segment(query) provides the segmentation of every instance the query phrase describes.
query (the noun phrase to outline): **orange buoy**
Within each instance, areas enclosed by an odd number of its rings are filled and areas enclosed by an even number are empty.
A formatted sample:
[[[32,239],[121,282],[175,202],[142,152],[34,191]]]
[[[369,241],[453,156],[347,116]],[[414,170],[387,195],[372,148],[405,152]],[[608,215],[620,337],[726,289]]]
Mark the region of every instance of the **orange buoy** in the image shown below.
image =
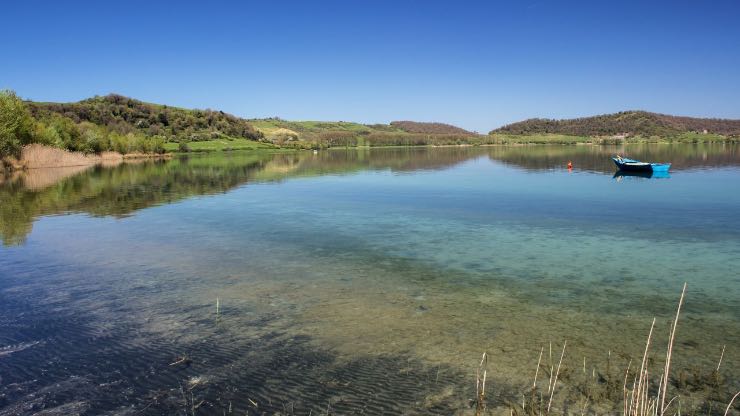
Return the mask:
[[[568,161],[567,166],[568,169],[572,169],[573,165],[572,167],[572,162],[570,161]]]

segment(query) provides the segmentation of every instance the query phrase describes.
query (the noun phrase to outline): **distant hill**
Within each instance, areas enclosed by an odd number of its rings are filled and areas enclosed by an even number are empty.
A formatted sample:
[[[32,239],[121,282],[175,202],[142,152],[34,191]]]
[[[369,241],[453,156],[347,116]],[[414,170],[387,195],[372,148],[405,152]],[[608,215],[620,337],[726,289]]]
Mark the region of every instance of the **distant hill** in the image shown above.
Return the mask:
[[[558,120],[536,118],[510,124],[494,130],[489,133],[505,133],[519,135],[542,134],[558,134],[580,136],[609,136],[625,134],[629,136],[656,136],[667,137],[674,136],[689,132],[709,133],[727,136],[740,136],[740,120],[700,118],[673,116],[642,111],[626,111],[613,114],[608,114],[581,118]]]
[[[631,111],[566,120],[532,119],[507,125],[483,135],[448,124],[435,122],[395,121],[388,124],[366,124],[344,121],[290,121],[279,118],[245,119],[221,111],[182,108],[150,103],[115,94],[95,97],[71,103],[59,103],[24,101],[11,91],[0,91],[0,132],[8,131],[12,134],[0,135],[0,160],[10,156],[20,157],[23,145],[37,144],[86,153],[113,151],[123,154],[203,151],[269,148],[314,149],[335,147],[477,145],[517,143],[537,144],[612,143],[626,139],[648,142],[734,142],[740,140],[740,120],[708,119],[672,116],[641,111]]]
[[[123,134],[137,132],[150,136],[163,136],[170,141],[195,141],[217,139],[221,137],[241,138],[259,140],[263,135],[244,119],[219,111],[210,110],[186,109],[144,102],[116,94],[111,94],[101,97],[95,97],[72,103],[57,103],[25,102],[35,118],[42,119],[54,113],[70,119],[76,123],[87,122],[106,127],[110,130]]]
[[[388,124],[365,124],[343,121],[289,121],[274,117],[263,119],[252,119],[248,121],[265,136],[264,140],[282,147],[292,147],[303,144],[307,144],[331,147],[336,146],[376,146],[399,145],[446,145],[468,143],[485,137],[450,125],[439,123],[426,123],[407,121],[399,121]]]
[[[396,121],[392,121],[389,125],[409,133],[434,134],[470,135],[474,135],[477,134],[461,128],[449,124],[433,122]]]

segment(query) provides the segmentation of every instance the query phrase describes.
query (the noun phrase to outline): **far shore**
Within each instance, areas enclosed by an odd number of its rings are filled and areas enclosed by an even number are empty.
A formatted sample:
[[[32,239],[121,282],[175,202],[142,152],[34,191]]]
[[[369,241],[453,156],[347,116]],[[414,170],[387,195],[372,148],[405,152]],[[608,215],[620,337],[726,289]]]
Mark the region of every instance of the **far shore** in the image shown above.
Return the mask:
[[[366,145],[338,146],[314,146],[306,145],[306,147],[223,147],[209,146],[213,141],[196,142],[202,145],[198,148],[183,152],[174,148],[168,149],[168,153],[177,154],[188,154],[242,151],[282,151],[343,150],[356,149],[360,150],[394,148],[451,148],[484,147],[515,146],[521,147],[534,146],[617,146],[624,145],[657,144],[665,145],[678,144],[735,143],[739,142],[734,138],[729,138],[725,140],[688,141],[654,140],[636,140],[632,141],[622,140],[603,140],[596,138],[592,140],[555,141],[538,141],[518,140],[484,143],[436,144],[431,143],[421,144]]]
[[[341,150],[353,149],[362,150],[384,148],[442,148],[516,146],[540,146],[544,145],[575,146],[593,146],[643,144],[647,143],[660,144],[687,143],[686,141],[653,140],[640,140],[630,141],[626,140],[610,141],[592,139],[588,140],[559,141],[555,140],[526,140],[523,136],[521,140],[504,141],[495,143],[426,144],[409,145],[347,146],[328,146],[305,147],[276,146],[272,147],[258,142],[250,146],[244,145],[240,146],[228,147],[211,145],[211,141],[197,142],[199,146],[187,152],[182,152],[174,148],[168,148],[166,153],[149,153],[135,152],[123,154],[111,151],[102,152],[97,154],[87,154],[80,152],[74,152],[54,147],[37,144],[31,144],[23,147],[20,158],[4,158],[0,166],[11,172],[36,169],[84,167],[97,165],[112,166],[125,162],[152,160],[164,160],[169,159],[178,154],[223,152],[236,151],[282,151]],[[728,143],[737,142],[732,138],[719,142]],[[711,140],[697,143],[716,142]]]

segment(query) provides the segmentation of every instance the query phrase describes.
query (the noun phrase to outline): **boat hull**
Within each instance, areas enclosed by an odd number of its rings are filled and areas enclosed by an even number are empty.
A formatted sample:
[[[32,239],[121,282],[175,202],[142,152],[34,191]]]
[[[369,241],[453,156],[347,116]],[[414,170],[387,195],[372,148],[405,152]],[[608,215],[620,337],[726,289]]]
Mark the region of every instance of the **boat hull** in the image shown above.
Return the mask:
[[[629,162],[615,158],[613,158],[614,163],[620,171],[633,172],[652,172],[653,168],[650,163],[634,162]]]
[[[668,163],[664,163],[660,164],[656,163],[652,163],[651,165],[652,167],[652,171],[655,172],[668,172],[672,164]]]
[[[619,171],[628,172],[668,172],[671,165],[670,163],[650,163],[640,162],[635,160],[622,158],[612,158]]]

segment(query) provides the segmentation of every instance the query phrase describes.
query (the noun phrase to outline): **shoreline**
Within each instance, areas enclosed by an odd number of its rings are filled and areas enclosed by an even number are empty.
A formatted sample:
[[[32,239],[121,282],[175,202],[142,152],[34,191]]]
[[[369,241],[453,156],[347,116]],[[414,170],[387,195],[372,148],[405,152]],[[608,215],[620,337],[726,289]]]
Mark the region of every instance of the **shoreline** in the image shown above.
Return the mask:
[[[159,154],[139,153],[141,152],[123,154],[116,152],[106,151],[99,154],[85,154],[81,152],[73,152],[63,149],[37,144],[31,144],[23,147],[20,158],[12,158],[1,159],[6,171],[13,172],[37,169],[81,167],[99,165],[113,166],[127,161],[151,159],[156,160],[171,159],[172,153]]]
[[[318,150],[322,151],[329,150],[347,150],[352,149],[367,150],[377,148],[457,148],[472,147],[527,146],[613,146],[647,144],[673,145],[678,144],[695,144],[728,143],[733,144],[739,142],[734,137],[723,140],[690,141],[672,140],[658,140],[612,141],[599,139],[579,141],[533,141],[521,140],[504,141],[493,143],[430,144],[409,144],[342,146],[318,146],[314,148],[308,147],[290,147],[256,148],[252,149],[244,148],[231,148],[223,149],[217,148],[209,149],[205,148],[184,152],[173,150],[167,153],[181,155],[203,153],[249,151],[259,152],[268,151],[291,152],[309,151]]]
[[[463,148],[513,146],[520,147],[539,146],[614,146],[648,144],[659,144],[664,145],[683,144],[736,143],[731,140],[690,143],[678,141],[623,141],[619,143],[606,143],[594,141],[554,142],[547,143],[522,141],[516,142],[488,143],[437,144],[358,146],[343,146],[321,147],[317,149],[305,148],[291,148],[287,147],[240,149],[203,149],[187,152],[171,151],[161,154],[136,152],[124,154],[108,151],[97,154],[86,154],[38,144],[31,144],[23,147],[20,159],[12,158],[6,158],[1,160],[5,173],[11,174],[24,171],[39,169],[52,169],[82,167],[91,167],[96,165],[109,166],[115,166],[121,163],[128,162],[151,160],[169,160],[176,156],[199,154],[240,152],[277,152],[281,153],[314,151],[360,150],[403,148],[415,149],[424,148]]]

